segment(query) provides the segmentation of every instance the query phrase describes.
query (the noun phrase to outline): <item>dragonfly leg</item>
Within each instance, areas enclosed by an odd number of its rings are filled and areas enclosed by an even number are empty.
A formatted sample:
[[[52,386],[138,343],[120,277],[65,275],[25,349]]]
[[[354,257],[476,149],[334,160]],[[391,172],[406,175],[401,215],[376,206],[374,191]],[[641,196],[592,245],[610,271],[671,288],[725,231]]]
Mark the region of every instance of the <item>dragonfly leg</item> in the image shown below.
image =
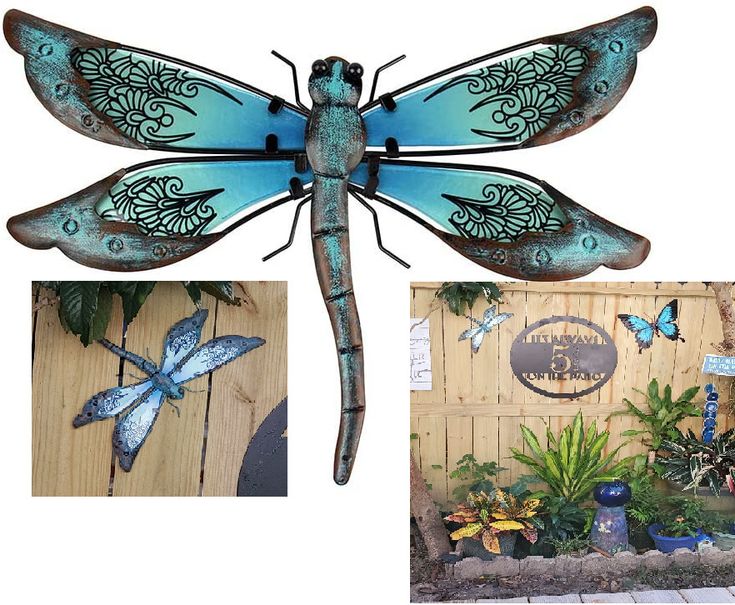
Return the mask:
[[[312,201],[312,197],[310,194],[299,203],[296,208],[289,237],[287,243],[265,256],[262,260],[266,261],[289,248],[293,243],[301,209],[306,203]]]
[[[375,210],[362,196],[357,193],[354,189],[350,188],[350,192],[363,206],[369,210],[372,215],[375,228],[377,244],[379,249],[384,253],[404,267],[406,268],[410,268],[409,264],[383,246],[382,241],[379,224],[378,216]]]
[[[300,97],[298,83],[297,72],[295,64],[291,61],[276,51],[272,49],[271,53],[285,63],[290,67],[292,72],[296,104],[302,109],[308,112],[309,108],[307,107],[301,102]]]
[[[178,417],[180,418],[180,410],[179,406],[175,405],[171,400],[171,399],[167,397],[166,400],[169,405],[170,405],[176,410],[177,416]]]

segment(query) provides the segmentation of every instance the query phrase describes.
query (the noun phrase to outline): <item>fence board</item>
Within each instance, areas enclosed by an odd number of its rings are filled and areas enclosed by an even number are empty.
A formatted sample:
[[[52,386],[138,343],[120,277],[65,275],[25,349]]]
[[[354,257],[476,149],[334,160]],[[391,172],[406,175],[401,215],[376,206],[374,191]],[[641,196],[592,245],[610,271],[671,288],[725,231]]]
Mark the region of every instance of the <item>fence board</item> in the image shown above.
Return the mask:
[[[649,381],[655,377],[661,385],[672,384],[674,395],[695,384],[703,385],[711,379],[700,374],[704,354],[715,352],[712,345],[722,340],[721,326],[713,294],[703,283],[594,282],[538,283],[512,282],[501,284],[504,302],[498,310],[515,314],[488,336],[479,354],[471,355],[469,342],[457,342],[458,333],[466,326],[466,320],[454,317],[446,309],[432,312],[431,354],[435,380],[433,391],[411,393],[412,427],[420,427],[420,439],[412,443],[413,450],[422,463],[422,473],[434,487],[434,498],[444,505],[456,483],[445,476],[463,454],[472,452],[479,462],[494,461],[508,469],[498,477],[499,484],[508,484],[529,470],[509,458],[511,447],[525,449],[519,429],[521,422],[532,428],[544,443],[546,422],[555,433],[572,421],[574,414],[581,408],[588,423],[595,419],[600,428],[611,432],[608,452],[624,442],[621,431],[639,426],[634,418],[627,416],[608,418],[611,413],[624,410],[623,397],[645,406],[645,398],[634,390],[645,391]],[[614,375],[602,388],[580,399],[552,399],[527,389],[513,375],[509,361],[510,347],[518,333],[532,323],[552,315],[572,315],[590,319],[609,333],[618,350],[618,366]],[[662,337],[656,338],[652,347],[639,353],[633,336],[616,317],[621,313],[631,313],[651,319],[673,298],[680,299],[679,325],[686,342],[673,343]],[[439,282],[412,283],[413,314],[421,318],[428,310]],[[729,400],[732,378],[712,379],[721,391],[723,401]],[[621,450],[621,456],[645,451],[639,439],[635,440]],[[719,419],[721,431],[734,423],[722,405]],[[568,324],[569,333],[584,333],[577,324]],[[693,419],[682,425],[702,428],[700,419]],[[442,471],[430,465],[443,464],[449,462]],[[476,316],[482,313],[485,305],[477,305]]]

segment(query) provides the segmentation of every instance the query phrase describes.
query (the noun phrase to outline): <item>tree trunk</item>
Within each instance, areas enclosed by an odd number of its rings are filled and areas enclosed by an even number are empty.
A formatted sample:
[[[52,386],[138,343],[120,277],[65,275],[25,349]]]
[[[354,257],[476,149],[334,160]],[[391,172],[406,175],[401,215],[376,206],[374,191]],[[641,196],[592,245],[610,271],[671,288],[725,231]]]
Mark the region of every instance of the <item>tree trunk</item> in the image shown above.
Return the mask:
[[[422,536],[427,549],[429,558],[433,561],[438,561],[443,554],[449,553],[451,549],[447,531],[414,458],[411,452],[410,463],[410,502],[411,510]]]
[[[718,308],[722,323],[722,327],[724,340],[717,346],[721,351],[728,355],[735,355],[735,311],[731,294],[732,282],[712,282],[710,285],[714,291]]]

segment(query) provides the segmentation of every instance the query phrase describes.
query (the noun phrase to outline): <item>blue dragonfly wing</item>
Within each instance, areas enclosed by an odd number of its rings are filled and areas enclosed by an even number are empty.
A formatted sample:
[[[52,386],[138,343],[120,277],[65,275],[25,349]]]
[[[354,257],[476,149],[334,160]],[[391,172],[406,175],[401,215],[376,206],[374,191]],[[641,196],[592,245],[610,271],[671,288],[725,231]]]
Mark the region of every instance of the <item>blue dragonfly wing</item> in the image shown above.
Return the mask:
[[[458,338],[458,342],[469,338],[474,338],[474,336],[483,331],[481,327],[476,328],[471,328],[466,330],[462,332]]]
[[[676,322],[678,318],[678,299],[674,299],[665,306],[659,314],[656,320],[656,327],[660,333],[670,340],[675,341],[680,338],[679,328]]]
[[[214,338],[203,345],[181,361],[170,373],[170,377],[176,384],[182,384],[213,371],[252,350],[265,344],[265,340],[258,337],[247,337],[231,335]]]
[[[496,311],[496,305],[492,305],[492,306],[485,310],[484,314],[483,315],[483,323],[490,323],[491,320],[495,317]]]
[[[130,471],[137,454],[150,433],[157,418],[164,400],[163,392],[152,387],[142,399],[138,405],[118,420],[115,425],[112,438],[113,450],[119,461],[120,467],[126,471]]]
[[[282,156],[270,158],[214,156],[143,163],[118,172],[67,198],[9,219],[8,229],[17,240],[30,247],[43,249],[57,247],[74,260],[88,266],[116,270],[142,270],[170,264],[187,257],[214,243],[235,227],[273,206],[301,195],[313,178],[311,172],[301,164],[296,156]]]
[[[165,339],[160,370],[162,373],[167,374],[187,355],[192,352],[200,340],[201,336],[202,327],[208,316],[208,309],[199,309],[192,316],[179,321],[171,327]]]
[[[153,384],[149,379],[136,384],[111,388],[96,394],[87,401],[80,412],[73,421],[74,427],[80,427],[97,420],[112,417],[135,405],[151,390]]]
[[[306,116],[302,110],[287,103],[273,101],[273,97],[248,85],[182,61],[101,39],[54,24],[16,10],[11,10],[5,15],[4,30],[9,44],[24,57],[27,78],[36,96],[55,117],[74,130],[98,140],[128,147],[190,151],[241,151],[264,152],[268,135],[276,135],[279,150],[303,151]]]
[[[486,332],[481,329],[471,338],[471,349],[474,354],[478,353],[481,346],[483,342]]]
[[[405,160],[380,160],[376,168],[374,162],[363,162],[350,176],[355,191],[376,190],[371,196],[419,223],[467,258],[493,271],[521,279],[567,279],[587,274],[601,265],[621,269],[636,266],[646,258],[650,245],[646,239],[609,222],[586,209],[546,183],[519,172],[498,168]]]
[[[634,315],[626,314],[619,314],[618,317],[626,328],[630,331],[634,333],[636,341],[640,350],[650,347],[653,340],[655,329],[653,325],[645,319]]]
[[[501,313],[493,318],[490,324],[490,328],[498,326],[508,319],[514,316],[512,313]]]
[[[367,130],[368,149],[381,154],[390,154],[387,140],[392,138],[399,149],[391,154],[405,155],[472,152],[528,147],[552,142],[580,132],[604,117],[618,102],[628,89],[636,68],[636,54],[648,45],[655,35],[657,23],[655,11],[646,7],[606,22],[569,33],[541,38],[461,64],[397,90],[389,95],[366,105],[363,114]]]

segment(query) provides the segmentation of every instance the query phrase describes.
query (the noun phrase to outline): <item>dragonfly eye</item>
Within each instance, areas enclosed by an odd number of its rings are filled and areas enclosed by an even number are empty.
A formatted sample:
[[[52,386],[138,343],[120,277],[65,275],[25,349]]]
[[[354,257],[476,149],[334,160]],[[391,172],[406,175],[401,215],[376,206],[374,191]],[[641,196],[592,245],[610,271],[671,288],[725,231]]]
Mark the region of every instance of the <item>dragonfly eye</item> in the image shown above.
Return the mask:
[[[312,74],[315,76],[321,76],[326,74],[329,68],[327,62],[321,59],[315,61],[312,65]]]
[[[363,67],[358,63],[350,63],[347,68],[347,75],[352,79],[358,79],[362,78],[364,71]]]

